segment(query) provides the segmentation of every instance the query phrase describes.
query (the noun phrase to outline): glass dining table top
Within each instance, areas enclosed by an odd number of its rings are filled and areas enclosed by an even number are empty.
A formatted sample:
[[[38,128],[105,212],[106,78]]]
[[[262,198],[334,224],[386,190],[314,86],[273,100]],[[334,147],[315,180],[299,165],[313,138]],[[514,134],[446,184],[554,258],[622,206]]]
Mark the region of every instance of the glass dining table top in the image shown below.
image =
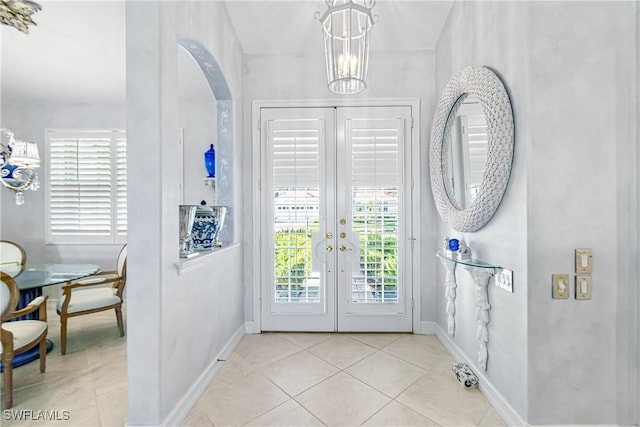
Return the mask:
[[[98,265],[90,264],[43,263],[39,264],[27,264],[22,272],[14,277],[19,289],[24,290],[63,283],[70,281],[80,279],[97,273],[102,270]]]

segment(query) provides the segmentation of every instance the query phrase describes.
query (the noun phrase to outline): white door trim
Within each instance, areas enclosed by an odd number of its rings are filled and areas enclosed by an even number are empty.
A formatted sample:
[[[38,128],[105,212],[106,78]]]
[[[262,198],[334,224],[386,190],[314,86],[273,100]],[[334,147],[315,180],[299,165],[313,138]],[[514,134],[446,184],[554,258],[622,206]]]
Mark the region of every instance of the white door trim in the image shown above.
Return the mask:
[[[420,311],[420,284],[421,257],[420,250],[421,223],[420,198],[421,179],[420,174],[420,101],[416,98],[401,98],[397,99],[383,98],[379,99],[292,100],[258,100],[252,101],[251,130],[251,139],[252,159],[251,163],[253,180],[251,186],[252,191],[251,204],[252,218],[258,218],[260,214],[261,194],[261,152],[260,109],[265,108],[312,108],[337,107],[392,106],[411,106],[413,126],[411,126],[412,192],[412,239],[413,248],[411,261],[413,318],[412,326],[414,333],[420,333],[421,318]],[[261,299],[261,276],[260,272],[261,248],[260,236],[262,232],[259,221],[252,221],[247,227],[248,240],[254,242],[252,253],[252,269],[247,275],[248,287],[252,287],[253,299],[252,303],[253,319],[253,327],[251,332],[258,333],[262,330]]]

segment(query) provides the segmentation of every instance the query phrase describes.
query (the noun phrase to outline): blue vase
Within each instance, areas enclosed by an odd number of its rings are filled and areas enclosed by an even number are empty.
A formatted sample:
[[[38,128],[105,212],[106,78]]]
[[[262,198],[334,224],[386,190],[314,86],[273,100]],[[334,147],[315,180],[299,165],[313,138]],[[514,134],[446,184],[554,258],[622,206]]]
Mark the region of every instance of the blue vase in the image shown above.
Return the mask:
[[[205,167],[207,171],[209,179],[210,178],[214,178],[215,176],[215,151],[213,145],[214,144],[210,144],[210,149],[205,152],[204,155],[204,159]]]

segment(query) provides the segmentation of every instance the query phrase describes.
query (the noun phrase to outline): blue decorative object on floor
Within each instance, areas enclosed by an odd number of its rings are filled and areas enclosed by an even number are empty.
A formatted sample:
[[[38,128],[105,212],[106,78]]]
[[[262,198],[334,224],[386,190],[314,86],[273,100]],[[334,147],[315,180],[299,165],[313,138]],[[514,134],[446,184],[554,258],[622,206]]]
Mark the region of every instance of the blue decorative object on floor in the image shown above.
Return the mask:
[[[452,371],[461,385],[468,389],[474,388],[478,388],[478,378],[471,369],[466,363],[453,363],[452,366]]]
[[[24,365],[39,358],[39,346],[35,346],[35,347],[27,351],[14,356],[12,363],[13,368]],[[46,342],[46,348],[47,354],[53,349],[54,345],[52,341],[47,339]],[[3,372],[4,366],[0,361],[0,372]]]

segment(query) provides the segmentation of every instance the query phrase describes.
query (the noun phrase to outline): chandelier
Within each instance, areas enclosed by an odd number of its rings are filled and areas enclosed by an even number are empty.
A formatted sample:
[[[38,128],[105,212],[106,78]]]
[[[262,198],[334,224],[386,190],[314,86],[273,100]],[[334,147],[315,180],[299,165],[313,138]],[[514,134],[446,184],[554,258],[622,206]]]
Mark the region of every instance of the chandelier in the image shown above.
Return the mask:
[[[15,202],[18,206],[24,204],[23,190],[37,190],[40,186],[36,172],[33,170],[40,166],[40,159],[36,143],[16,140],[12,131],[6,128],[0,128],[0,134],[8,139],[8,143],[3,141],[0,145],[0,183],[5,187],[15,192]]]
[[[331,91],[338,94],[355,94],[365,89],[368,64],[370,31],[375,21],[370,11],[375,4],[375,0],[326,0],[328,7],[327,11],[322,15],[318,12],[314,15],[320,22],[323,28],[328,86]]]
[[[33,1],[25,0],[0,0],[0,23],[14,27],[23,33],[28,34],[28,24],[36,25],[36,23],[32,20],[31,15],[40,10],[41,10],[41,6]]]

